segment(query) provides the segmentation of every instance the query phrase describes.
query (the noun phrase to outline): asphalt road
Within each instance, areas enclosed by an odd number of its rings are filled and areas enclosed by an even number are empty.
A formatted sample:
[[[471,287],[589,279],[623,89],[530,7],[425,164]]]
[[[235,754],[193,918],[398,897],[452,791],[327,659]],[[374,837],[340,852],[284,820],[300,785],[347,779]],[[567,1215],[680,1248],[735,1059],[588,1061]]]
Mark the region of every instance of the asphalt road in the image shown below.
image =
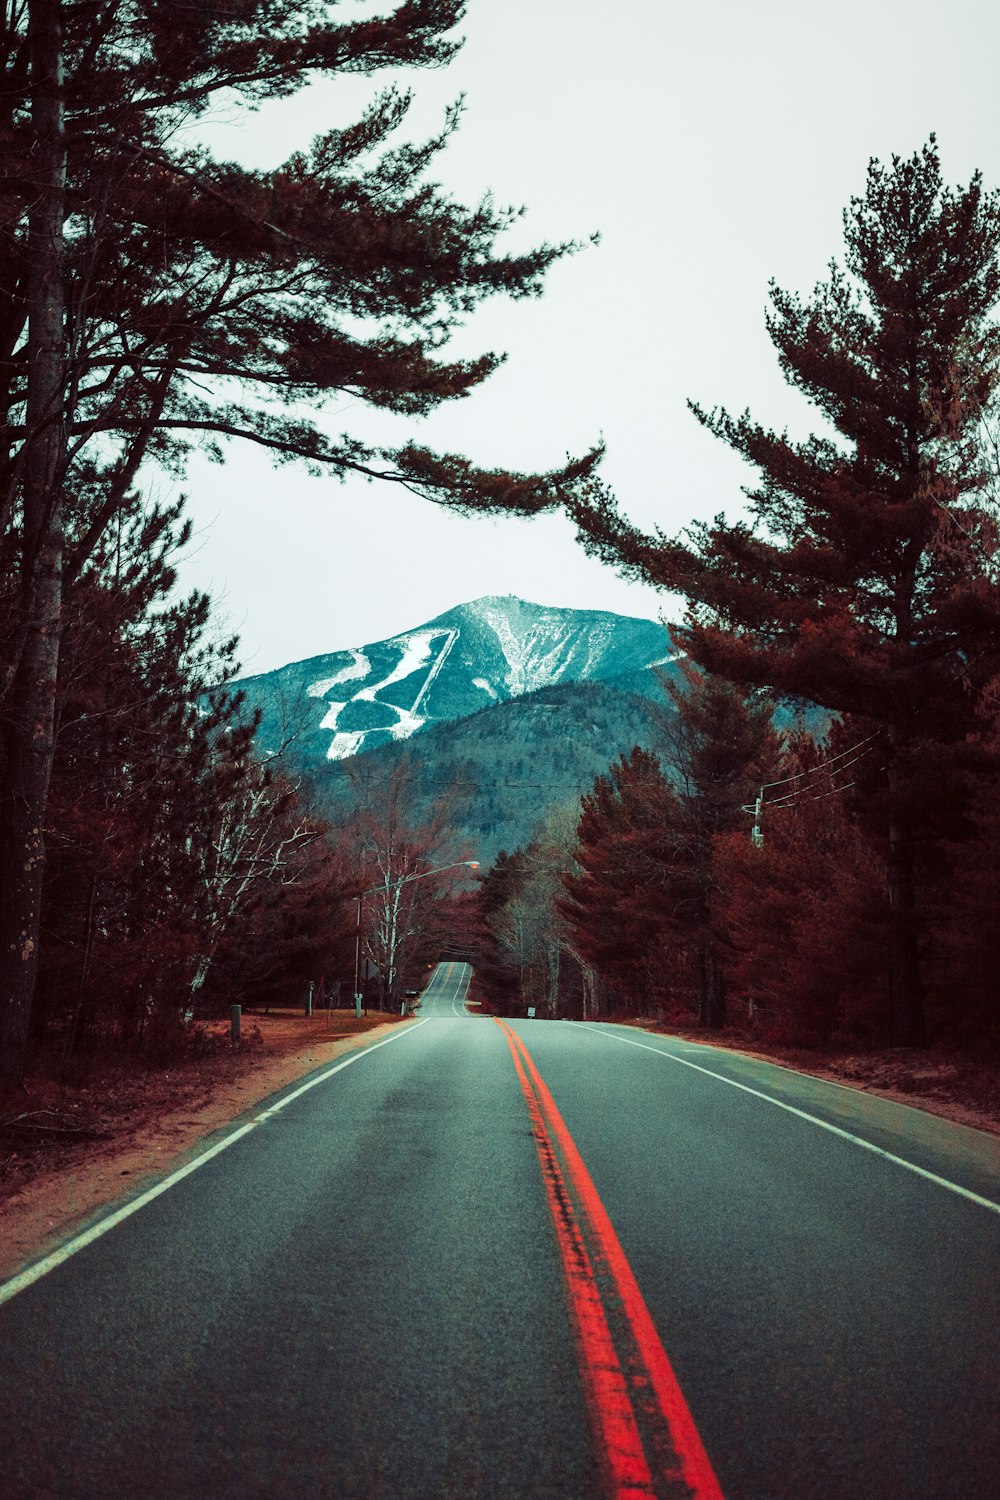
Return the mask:
[[[472,976],[472,969],[464,963],[446,963],[438,965],[422,995],[417,1013],[422,1018],[465,1018],[468,1014],[464,1003],[467,996]]]
[[[462,1014],[468,970],[441,966],[414,1021],[249,1117],[241,1135],[144,1206],[15,1295],[1,1291],[0,1496],[72,1500],[327,1497],[331,1500],[582,1500],[695,1492],[659,1474],[657,1436],[639,1408],[652,1360],[630,1338],[641,1322],[620,1279],[632,1273],[713,1470],[728,1500],[993,1500],[1000,1495],[1000,1317],[1000,1156],[992,1138],[762,1063],[621,1028],[538,1021],[500,1024]],[[603,1307],[653,1474],[652,1488],[629,1487],[593,1405],[613,1405],[597,1346]],[[578,1267],[567,1264],[574,1216],[581,1226]],[[555,1222],[561,1183],[569,1230]],[[543,1136],[555,1152],[546,1177]]]

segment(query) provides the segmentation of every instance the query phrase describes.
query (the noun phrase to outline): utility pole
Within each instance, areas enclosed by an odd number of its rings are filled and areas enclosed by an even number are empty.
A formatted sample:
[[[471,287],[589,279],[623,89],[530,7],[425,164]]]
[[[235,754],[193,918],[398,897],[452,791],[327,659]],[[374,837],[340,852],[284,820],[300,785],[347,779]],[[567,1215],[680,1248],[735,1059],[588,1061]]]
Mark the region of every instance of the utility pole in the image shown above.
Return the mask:
[[[751,830],[751,840],[754,846],[760,848],[763,844],[763,834],[761,824],[763,801],[764,787],[762,786],[756,799],[753,810],[754,821]]]

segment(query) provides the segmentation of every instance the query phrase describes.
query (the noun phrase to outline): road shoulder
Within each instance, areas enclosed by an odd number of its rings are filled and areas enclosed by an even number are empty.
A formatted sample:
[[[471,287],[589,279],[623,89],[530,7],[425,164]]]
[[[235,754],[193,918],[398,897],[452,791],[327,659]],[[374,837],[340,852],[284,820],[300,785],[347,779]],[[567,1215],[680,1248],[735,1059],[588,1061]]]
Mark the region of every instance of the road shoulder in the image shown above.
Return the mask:
[[[206,1141],[273,1096],[345,1054],[369,1046],[400,1026],[394,1019],[357,1035],[328,1039],[318,1032],[296,1048],[254,1058],[253,1065],[231,1079],[218,1081],[207,1098],[186,1097],[173,1108],[159,1111],[127,1134],[98,1142],[71,1162],[55,1165],[40,1173],[0,1204],[0,1280],[5,1280],[63,1243],[103,1212],[140,1193],[190,1159]]]
[[[801,1048],[769,1046],[754,1038],[707,1034],[702,1031],[672,1028],[646,1018],[613,1023],[724,1054],[741,1056],[892,1101],[988,1134],[1000,1136],[1000,1067],[950,1053],[897,1048],[865,1053],[817,1053]]]

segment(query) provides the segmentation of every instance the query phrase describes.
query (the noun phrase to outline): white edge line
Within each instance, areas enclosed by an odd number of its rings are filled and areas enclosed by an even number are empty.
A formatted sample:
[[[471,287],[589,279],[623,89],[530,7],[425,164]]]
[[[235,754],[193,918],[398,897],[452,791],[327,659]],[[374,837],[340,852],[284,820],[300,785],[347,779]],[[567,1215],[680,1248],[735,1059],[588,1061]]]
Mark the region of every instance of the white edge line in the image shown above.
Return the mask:
[[[358,1050],[302,1085],[275,1104],[134,1199],[125,1204],[22,1272],[0,1285],[0,1305],[8,1301],[128,1218],[269,1119],[297,1098],[357,1061],[426,1023],[422,1020],[377,1042]]]
[[[461,999],[461,1009],[458,1008],[458,998],[452,998],[452,1009],[457,1018],[469,1018],[470,1014],[466,1005],[466,1001],[471,979],[471,968],[463,963],[461,974],[456,983],[456,990],[464,986],[464,993]]]
[[[999,1215],[1000,1204],[900,1157],[839,1127],[751,1087],[663,1050],[611,1032],[598,1032],[588,1027],[583,1027],[589,1034],[635,1046],[727,1084],[819,1127],[927,1180]]]

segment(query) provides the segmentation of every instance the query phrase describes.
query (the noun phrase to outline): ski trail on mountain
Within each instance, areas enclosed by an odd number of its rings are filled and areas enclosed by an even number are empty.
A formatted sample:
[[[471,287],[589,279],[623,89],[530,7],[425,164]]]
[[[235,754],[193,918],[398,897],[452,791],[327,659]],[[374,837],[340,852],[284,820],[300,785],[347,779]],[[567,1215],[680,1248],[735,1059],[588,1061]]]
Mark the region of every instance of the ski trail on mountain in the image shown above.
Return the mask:
[[[358,648],[349,648],[353,660],[333,676],[315,682],[306,688],[307,696],[323,699],[331,688],[366,675],[371,670],[369,660],[364,651]]]
[[[450,634],[443,648],[427,676],[411,708],[411,714],[416,716],[420,705],[444,664],[460,633],[456,627]]]
[[[623,690],[657,693],[655,680],[643,691],[641,674],[654,664],[674,671],[680,658],[663,624],[637,618],[535,605],[510,596],[490,596],[458,606],[428,623],[369,644],[349,647],[240,682],[251,708],[263,713],[258,742],[265,751],[283,742],[288,703],[297,699],[303,708],[303,741],[310,757],[334,762],[420,734],[443,720],[457,720],[545,688],[587,681],[620,681]]]
[[[350,701],[375,703],[397,716],[395,722],[378,728],[375,732],[387,733],[392,740],[407,738],[418,731],[426,721],[417,711],[427,692],[442,667],[459,635],[458,628],[447,630],[440,629],[414,632],[391,640],[388,644],[400,647],[400,657],[388,676],[359,690]],[[335,761],[355,754],[371,730],[338,731],[338,720],[347,702],[330,703],[320,728],[335,731],[326,758]],[[444,645],[434,658],[409,710],[381,699],[378,695],[394,684],[408,678],[431,660],[433,643],[443,635],[447,636]],[[344,674],[326,684],[330,686],[347,680]],[[370,668],[366,658],[366,670]]]

